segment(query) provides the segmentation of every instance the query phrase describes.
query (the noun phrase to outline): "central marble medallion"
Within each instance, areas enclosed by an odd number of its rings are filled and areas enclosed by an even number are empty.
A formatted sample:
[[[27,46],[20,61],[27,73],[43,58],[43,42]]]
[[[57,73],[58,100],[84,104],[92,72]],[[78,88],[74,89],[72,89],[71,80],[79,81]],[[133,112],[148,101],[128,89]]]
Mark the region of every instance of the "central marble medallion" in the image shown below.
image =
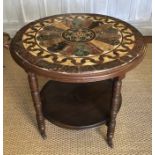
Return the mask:
[[[94,39],[95,35],[95,33],[91,30],[86,28],[82,28],[80,29],[69,29],[65,31],[62,33],[62,37],[68,41],[75,42],[87,42]]]

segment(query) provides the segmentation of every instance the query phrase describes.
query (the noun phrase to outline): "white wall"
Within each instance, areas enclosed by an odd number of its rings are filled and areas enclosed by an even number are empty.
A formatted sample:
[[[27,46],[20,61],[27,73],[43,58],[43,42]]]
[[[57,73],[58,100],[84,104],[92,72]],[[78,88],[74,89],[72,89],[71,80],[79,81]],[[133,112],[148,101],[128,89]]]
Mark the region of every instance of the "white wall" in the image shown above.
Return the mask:
[[[27,23],[34,20],[39,18],[56,14],[65,13],[81,12],[94,13],[98,13],[113,16],[124,20],[130,23],[136,27],[145,35],[151,35],[152,31],[152,24],[151,26],[152,18],[152,4],[151,0],[5,0],[3,1],[4,23],[4,31],[9,33],[12,35],[20,28]]]

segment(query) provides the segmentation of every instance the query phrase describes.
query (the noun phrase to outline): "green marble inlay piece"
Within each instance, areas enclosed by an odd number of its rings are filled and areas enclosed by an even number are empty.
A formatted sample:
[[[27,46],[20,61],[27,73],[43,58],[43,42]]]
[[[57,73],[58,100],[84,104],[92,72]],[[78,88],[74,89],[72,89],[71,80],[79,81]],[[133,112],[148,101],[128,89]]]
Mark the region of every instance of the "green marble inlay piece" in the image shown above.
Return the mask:
[[[73,19],[72,24],[74,28],[80,28],[82,26],[82,22],[81,19]]]
[[[85,56],[89,55],[89,52],[84,50],[78,49],[76,49],[74,53],[74,55],[79,56]]]
[[[83,44],[77,44],[77,46],[74,52],[74,55],[79,56],[86,56],[90,54],[90,50],[89,52],[90,49]]]
[[[90,49],[84,44],[80,43],[79,44],[78,43],[74,52],[74,55],[79,56],[86,56],[90,54],[91,53]]]

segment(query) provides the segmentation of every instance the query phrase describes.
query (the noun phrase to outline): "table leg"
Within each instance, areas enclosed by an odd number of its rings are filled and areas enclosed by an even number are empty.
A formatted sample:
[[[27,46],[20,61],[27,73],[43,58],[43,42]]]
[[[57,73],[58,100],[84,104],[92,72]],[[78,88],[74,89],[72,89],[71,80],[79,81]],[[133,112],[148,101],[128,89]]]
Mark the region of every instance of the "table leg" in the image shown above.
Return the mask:
[[[114,79],[113,92],[112,103],[110,116],[110,120],[108,124],[107,139],[108,145],[111,147],[113,147],[113,140],[115,128],[116,122],[116,118],[118,111],[118,110],[120,106],[120,96],[121,92],[122,78],[118,77]]]
[[[45,127],[45,123],[44,118],[42,112],[42,104],[40,98],[38,83],[37,77],[34,73],[30,73],[29,71],[28,75],[28,79],[31,91],[31,94],[33,101],[36,113],[36,117],[38,125],[39,130],[41,135],[43,138],[44,139],[46,138]]]

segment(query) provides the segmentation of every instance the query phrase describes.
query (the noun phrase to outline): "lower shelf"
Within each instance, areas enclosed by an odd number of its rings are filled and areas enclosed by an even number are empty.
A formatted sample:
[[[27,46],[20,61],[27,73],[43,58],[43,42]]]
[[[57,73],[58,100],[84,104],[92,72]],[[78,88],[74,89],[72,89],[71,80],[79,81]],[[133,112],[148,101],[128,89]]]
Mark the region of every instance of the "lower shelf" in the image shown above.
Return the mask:
[[[105,81],[96,82],[90,83],[81,84],[69,83],[65,83],[53,81],[48,81],[43,88],[40,94],[41,96],[42,104],[42,108],[45,119],[46,118],[51,122],[59,126],[68,128],[77,129],[81,129],[85,128],[94,127],[102,124],[107,122],[109,120],[111,103],[112,97],[112,92],[113,80],[107,80]]]

